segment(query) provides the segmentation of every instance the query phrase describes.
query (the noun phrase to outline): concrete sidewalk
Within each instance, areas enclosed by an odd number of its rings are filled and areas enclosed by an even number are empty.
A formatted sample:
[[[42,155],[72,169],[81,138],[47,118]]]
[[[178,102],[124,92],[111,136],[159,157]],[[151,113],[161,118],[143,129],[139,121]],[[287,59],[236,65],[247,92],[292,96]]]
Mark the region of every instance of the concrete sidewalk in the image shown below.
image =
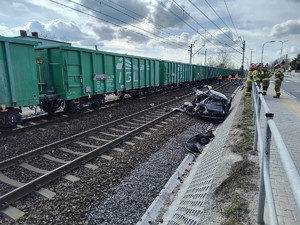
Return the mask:
[[[282,96],[278,99],[273,97],[274,94],[275,96],[274,85],[272,82],[268,91],[268,95],[264,96],[271,113],[274,113],[274,121],[290,154],[299,173],[300,169],[300,104],[294,97],[281,90]],[[300,225],[300,216],[297,210],[287,178],[282,165],[272,136],[270,160],[271,172],[271,180],[274,198],[276,205],[276,209],[278,217],[278,221],[280,225]],[[269,224],[267,216],[267,209],[265,212],[265,220],[266,224]]]

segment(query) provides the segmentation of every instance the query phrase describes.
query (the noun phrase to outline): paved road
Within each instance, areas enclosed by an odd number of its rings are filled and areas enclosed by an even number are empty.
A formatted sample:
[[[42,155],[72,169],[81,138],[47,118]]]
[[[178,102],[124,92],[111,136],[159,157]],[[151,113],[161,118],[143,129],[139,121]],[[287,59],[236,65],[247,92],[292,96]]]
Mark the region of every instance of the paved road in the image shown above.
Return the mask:
[[[283,82],[282,85],[282,89],[288,93],[295,97],[300,101],[300,73],[285,73],[285,77]]]

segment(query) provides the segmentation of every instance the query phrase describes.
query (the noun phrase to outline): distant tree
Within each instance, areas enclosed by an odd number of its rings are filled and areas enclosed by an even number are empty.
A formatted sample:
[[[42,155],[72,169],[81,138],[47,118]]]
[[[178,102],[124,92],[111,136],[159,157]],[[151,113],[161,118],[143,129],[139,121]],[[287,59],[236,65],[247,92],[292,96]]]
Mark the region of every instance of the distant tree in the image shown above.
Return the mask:
[[[217,62],[218,67],[223,68],[228,68],[232,65],[231,60],[231,58],[227,52],[222,52],[220,53],[219,53],[216,60]]]
[[[285,57],[281,58],[283,59],[279,58],[275,60],[270,64],[271,68],[273,68],[276,64],[280,64],[283,68],[287,69],[288,68],[288,64],[289,66],[291,61],[287,56],[286,54]]]
[[[216,61],[211,57],[209,57],[207,61],[207,65],[213,67],[215,67],[217,65]]]
[[[298,54],[296,58],[293,59],[290,63],[291,68],[289,69],[294,70],[300,70],[300,54]]]

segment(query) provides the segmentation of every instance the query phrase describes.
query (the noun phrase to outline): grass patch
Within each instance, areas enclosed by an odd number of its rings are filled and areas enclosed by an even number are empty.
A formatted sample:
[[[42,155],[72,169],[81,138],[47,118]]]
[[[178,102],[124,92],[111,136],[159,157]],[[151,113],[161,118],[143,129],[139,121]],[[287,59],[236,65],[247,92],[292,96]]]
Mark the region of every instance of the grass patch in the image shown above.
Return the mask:
[[[247,207],[248,204],[247,203],[245,200],[235,193],[234,194],[232,197],[232,202],[234,203],[225,208],[223,214],[224,214],[226,219],[223,225],[241,225],[243,224],[240,222],[238,221],[242,220],[246,220],[246,218],[242,218],[249,213],[249,211]],[[239,214],[236,214],[236,212],[239,212]]]
[[[243,221],[247,220],[247,216],[249,212],[248,208],[248,204],[246,200],[241,197],[240,193],[246,193],[257,189],[257,185],[252,178],[258,174],[259,170],[256,164],[248,159],[248,154],[258,154],[253,150],[254,132],[254,128],[252,120],[253,116],[252,109],[252,103],[250,97],[245,97],[243,100],[243,107],[242,117],[239,121],[239,123],[236,127],[238,128],[238,133],[239,137],[237,142],[231,147],[231,151],[242,156],[242,160],[234,163],[229,171],[228,176],[215,191],[215,196],[220,204],[221,205],[220,212],[224,215],[225,221],[222,225],[240,225]]]

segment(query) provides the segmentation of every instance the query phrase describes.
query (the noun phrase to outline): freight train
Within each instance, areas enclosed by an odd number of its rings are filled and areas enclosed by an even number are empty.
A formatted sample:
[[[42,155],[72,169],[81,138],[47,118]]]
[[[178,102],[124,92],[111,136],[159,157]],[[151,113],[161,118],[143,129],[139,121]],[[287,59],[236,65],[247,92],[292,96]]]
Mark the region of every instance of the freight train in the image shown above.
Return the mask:
[[[226,76],[237,73],[238,70],[202,66],[150,58],[114,53],[63,45],[55,46],[38,46],[37,42],[7,37],[0,36],[0,83],[1,87],[0,98],[0,128],[10,127],[15,125],[22,120],[22,107],[39,106],[44,111],[50,113],[54,112],[59,108],[63,108],[67,112],[76,112],[86,105],[95,107],[99,107],[105,104],[105,95],[110,94],[115,94],[121,98],[126,94],[133,96],[139,96],[180,86],[203,80],[216,78],[218,75]]]

